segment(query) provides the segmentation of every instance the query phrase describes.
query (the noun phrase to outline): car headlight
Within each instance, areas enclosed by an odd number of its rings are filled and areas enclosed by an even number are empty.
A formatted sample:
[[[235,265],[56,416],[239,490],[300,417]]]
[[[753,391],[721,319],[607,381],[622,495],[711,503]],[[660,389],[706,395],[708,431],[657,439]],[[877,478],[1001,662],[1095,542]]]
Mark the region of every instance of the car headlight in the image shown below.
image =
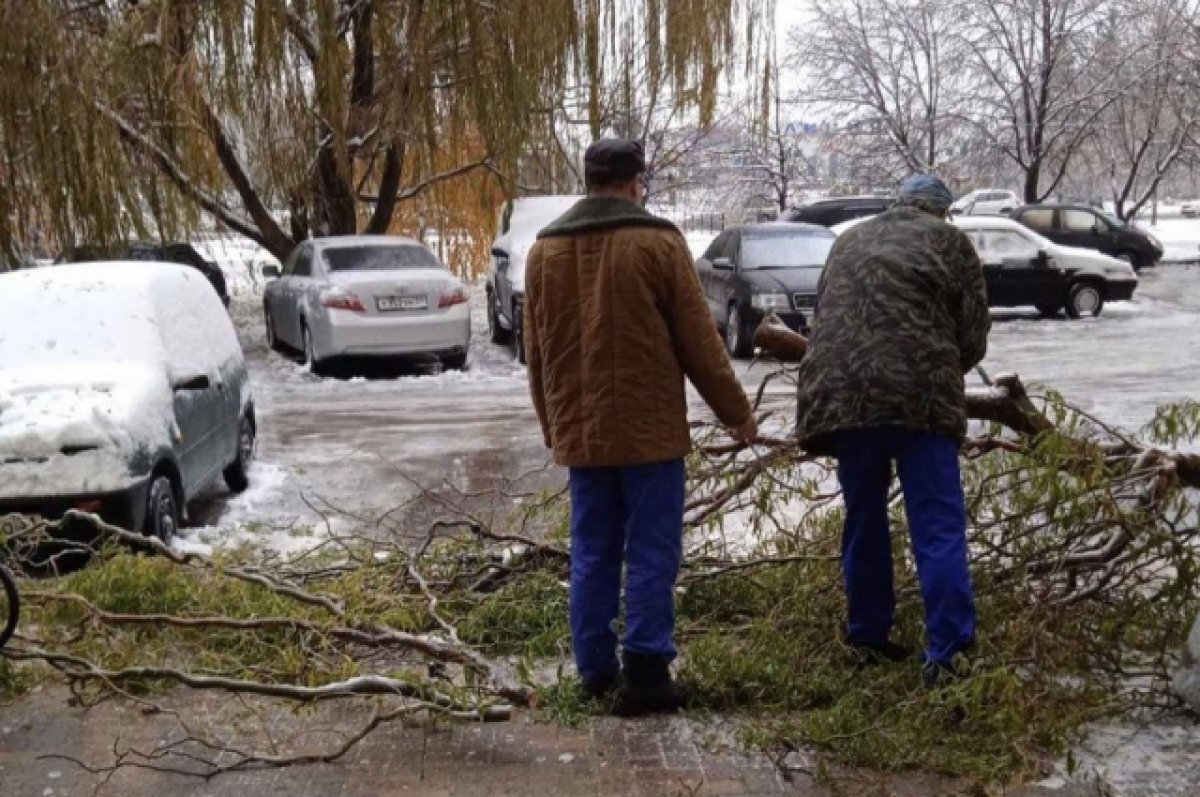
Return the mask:
[[[1147,232],[1146,234],[1151,243],[1158,249],[1162,249],[1164,248],[1160,240],[1157,236],[1151,233]]]
[[[787,294],[781,293],[760,293],[752,296],[752,306],[757,309],[766,312],[785,311],[791,308]]]

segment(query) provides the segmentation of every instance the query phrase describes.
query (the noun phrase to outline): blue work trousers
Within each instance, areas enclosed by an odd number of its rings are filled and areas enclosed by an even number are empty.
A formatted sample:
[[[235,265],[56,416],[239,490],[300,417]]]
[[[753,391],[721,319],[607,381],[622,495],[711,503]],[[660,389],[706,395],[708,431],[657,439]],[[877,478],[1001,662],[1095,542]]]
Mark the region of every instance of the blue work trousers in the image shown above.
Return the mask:
[[[965,506],[957,447],[952,438],[901,429],[882,428],[838,432],[833,437],[846,508],[842,559],[848,605],[848,641],[852,644],[880,643],[887,639],[894,621],[895,605],[892,552],[888,516],[888,495],[892,477],[892,462],[897,465],[924,604],[927,640],[926,659],[945,663],[974,642],[976,617],[968,564]]]
[[[571,558],[570,621],[576,666],[583,681],[594,682],[614,675],[619,671],[614,624],[618,616],[623,565],[627,565],[626,588],[626,630],[622,645],[629,652],[672,659],[677,655],[674,643],[674,587],[681,561],[685,471],[682,459],[667,462],[619,468],[574,468],[570,470],[571,514]]]

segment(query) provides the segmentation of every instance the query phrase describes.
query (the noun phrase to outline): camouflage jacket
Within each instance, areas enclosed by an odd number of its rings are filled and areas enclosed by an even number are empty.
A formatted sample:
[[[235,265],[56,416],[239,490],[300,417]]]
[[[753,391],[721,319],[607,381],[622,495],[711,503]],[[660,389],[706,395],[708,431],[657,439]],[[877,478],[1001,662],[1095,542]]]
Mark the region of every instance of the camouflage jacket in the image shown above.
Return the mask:
[[[897,207],[844,233],[831,251],[818,288],[817,309],[808,353],[801,367],[798,409],[798,434],[810,451],[830,454],[826,438],[834,431],[877,427],[898,427],[954,437],[961,441],[966,431],[964,376],[985,357],[990,322],[984,277],[974,246],[960,230],[915,208]]]

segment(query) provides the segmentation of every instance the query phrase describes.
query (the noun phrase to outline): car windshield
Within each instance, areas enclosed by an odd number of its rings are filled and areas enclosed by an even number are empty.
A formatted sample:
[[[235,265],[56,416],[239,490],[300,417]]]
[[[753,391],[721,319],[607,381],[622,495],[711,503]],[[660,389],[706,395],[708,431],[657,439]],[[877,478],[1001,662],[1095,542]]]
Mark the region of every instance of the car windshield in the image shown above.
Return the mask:
[[[741,267],[748,270],[758,270],[778,268],[819,268],[823,266],[836,237],[802,234],[770,234],[766,235],[750,235],[743,237]]]
[[[383,271],[412,269],[441,268],[441,264],[428,250],[416,245],[399,245],[397,246],[353,246],[324,249],[323,256],[331,272]]]

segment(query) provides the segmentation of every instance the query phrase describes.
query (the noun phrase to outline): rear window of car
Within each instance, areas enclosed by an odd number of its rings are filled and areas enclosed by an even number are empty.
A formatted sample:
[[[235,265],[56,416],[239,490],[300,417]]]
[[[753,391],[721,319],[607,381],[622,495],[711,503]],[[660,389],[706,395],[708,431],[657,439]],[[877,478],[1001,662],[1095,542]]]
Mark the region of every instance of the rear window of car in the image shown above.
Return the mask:
[[[746,269],[791,268],[800,267],[822,267],[836,238],[823,236],[803,234],[769,234],[767,235],[745,235],[742,240],[742,253],[741,266]]]
[[[403,245],[399,246],[353,246],[333,248],[323,250],[323,256],[330,272],[380,271],[433,268],[443,268],[440,262],[427,250],[417,245]]]
[[[1045,208],[1026,211],[1020,218],[1020,221],[1033,229],[1041,231],[1047,231],[1052,230],[1054,213],[1053,209]]]

